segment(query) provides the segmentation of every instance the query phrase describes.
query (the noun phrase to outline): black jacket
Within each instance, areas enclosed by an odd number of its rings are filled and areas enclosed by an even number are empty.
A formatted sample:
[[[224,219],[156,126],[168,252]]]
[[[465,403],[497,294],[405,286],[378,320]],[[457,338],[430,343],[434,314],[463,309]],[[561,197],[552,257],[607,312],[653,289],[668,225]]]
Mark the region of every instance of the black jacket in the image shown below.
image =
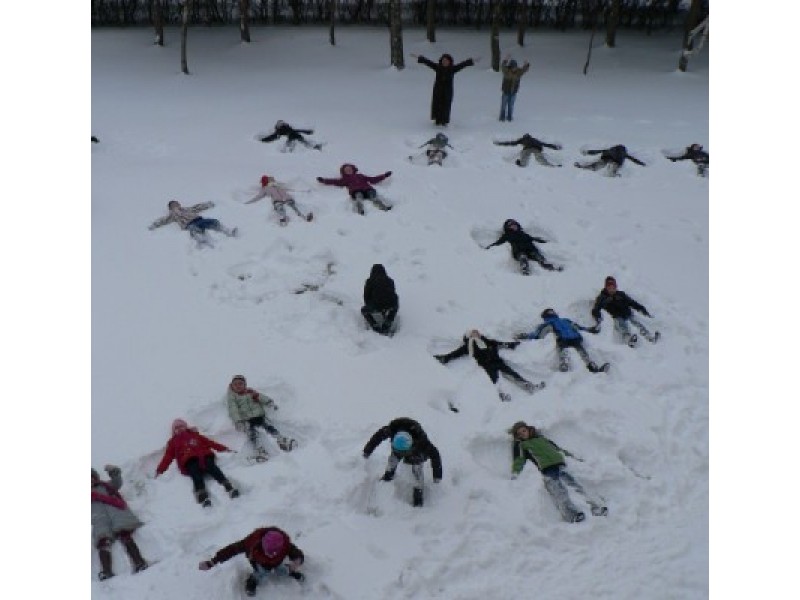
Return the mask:
[[[518,139],[513,141],[496,141],[494,145],[507,146],[522,145],[524,149],[529,149],[540,153],[545,147],[555,150],[560,150],[561,146],[543,142],[527,134]]]
[[[610,148],[599,150],[589,150],[585,153],[589,155],[600,154],[601,159],[613,162],[621,166],[624,162],[626,158],[639,165],[646,166],[643,162],[639,160],[627,153],[627,148],[623,145],[616,145]]]
[[[415,420],[408,418],[397,418],[376,431],[364,447],[363,452],[365,457],[370,456],[377,446],[385,440],[392,439],[399,431],[404,431],[410,434],[412,438],[412,447],[408,452],[401,454],[392,449],[392,453],[406,463],[412,465],[421,464],[430,459],[434,479],[440,480],[442,476],[442,467],[441,458],[438,450],[429,440],[421,425]]]
[[[453,63],[452,58],[449,54],[445,54],[440,58],[439,63],[435,63],[422,56],[418,56],[418,62],[423,64],[435,71],[435,80],[433,90],[431,105],[431,119],[438,122],[449,123],[453,93],[453,85],[454,75],[465,67],[475,65],[471,58],[457,64]],[[451,63],[450,66],[443,66],[442,61],[445,57],[449,58]]]
[[[374,264],[369,277],[365,282],[363,295],[364,303],[367,307],[381,310],[397,307],[399,302],[395,289],[394,281],[388,276],[382,264]]]
[[[290,140],[298,140],[303,138],[300,134],[313,134],[313,130],[307,129],[296,129],[285,123],[282,126],[276,127],[273,133],[261,139],[262,142],[272,142],[282,136],[286,136]]]
[[[601,316],[601,310],[606,310],[612,317],[619,318],[629,318],[632,314],[632,308],[644,314],[648,314],[647,309],[623,292],[618,290],[612,295],[607,292],[605,288],[600,291],[596,299],[591,312],[592,316],[598,321]]]
[[[538,251],[532,242],[543,243],[548,242],[541,238],[532,236],[521,229],[514,231],[509,229],[505,230],[502,236],[496,241],[488,246],[487,249],[492,247],[501,245],[507,242],[511,244],[513,250],[518,251],[533,250]]]
[[[691,145],[685,149],[684,154],[676,157],[668,157],[674,162],[680,160],[691,160],[697,164],[709,164],[709,154],[700,148],[698,149],[693,149]]]
[[[515,349],[519,344],[519,342],[501,342],[481,335],[480,338],[486,345],[486,349],[482,349],[475,345],[473,357],[480,366],[484,367],[500,363],[504,363],[503,359],[499,356],[499,348]],[[444,355],[436,355],[437,359],[444,364],[453,359],[469,355],[468,342],[468,338],[464,336],[460,347]]]

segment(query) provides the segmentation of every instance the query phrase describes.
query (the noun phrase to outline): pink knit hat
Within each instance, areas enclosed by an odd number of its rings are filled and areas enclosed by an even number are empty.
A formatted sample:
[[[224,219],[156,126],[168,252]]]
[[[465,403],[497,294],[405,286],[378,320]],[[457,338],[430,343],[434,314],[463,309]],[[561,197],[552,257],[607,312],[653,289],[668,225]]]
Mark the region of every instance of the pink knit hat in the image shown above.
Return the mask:
[[[275,530],[270,530],[262,537],[262,548],[265,554],[270,557],[274,557],[284,550],[286,543],[286,539],[284,535]]]

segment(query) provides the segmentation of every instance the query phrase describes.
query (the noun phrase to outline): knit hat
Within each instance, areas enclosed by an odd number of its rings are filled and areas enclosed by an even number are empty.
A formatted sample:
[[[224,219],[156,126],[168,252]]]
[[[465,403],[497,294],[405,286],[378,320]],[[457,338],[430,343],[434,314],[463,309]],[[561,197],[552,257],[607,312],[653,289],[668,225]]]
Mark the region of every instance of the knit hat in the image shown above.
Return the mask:
[[[187,429],[188,425],[186,421],[182,419],[178,418],[173,421],[172,424],[171,428],[174,435],[176,433],[176,429]]]
[[[231,383],[232,383],[237,380],[241,380],[246,383],[246,379],[244,375],[238,374],[232,377]]]
[[[615,278],[612,276],[608,276],[605,280],[605,285],[613,284],[615,287],[617,283]]]
[[[274,530],[268,530],[262,538],[262,548],[265,554],[270,557],[274,557],[284,550],[286,543],[286,537],[278,531]]]
[[[406,452],[410,450],[412,446],[413,441],[411,435],[404,431],[396,433],[392,440],[392,447],[395,451],[400,452]]]
[[[540,315],[542,319],[552,318],[554,317],[558,317],[557,313],[551,308],[547,308]]]
[[[272,179],[268,176],[267,175],[263,175],[260,180],[262,186],[267,186],[271,180]]]

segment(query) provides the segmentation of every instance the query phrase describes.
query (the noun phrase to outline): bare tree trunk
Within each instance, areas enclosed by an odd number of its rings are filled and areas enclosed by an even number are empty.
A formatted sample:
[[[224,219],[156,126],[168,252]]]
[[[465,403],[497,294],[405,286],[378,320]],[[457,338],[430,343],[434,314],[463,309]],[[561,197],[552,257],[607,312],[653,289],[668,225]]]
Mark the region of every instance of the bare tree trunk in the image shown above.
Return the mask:
[[[594,38],[596,30],[597,20],[597,6],[595,6],[595,10],[593,14],[592,25],[592,32],[590,38],[589,48],[588,50],[586,62],[583,69],[583,74],[587,76],[588,69],[590,62]]]
[[[494,5],[492,13],[492,18],[490,32],[491,44],[491,58],[492,68],[495,72],[499,72],[500,68],[500,61],[501,57],[499,37],[499,30],[502,4],[500,0],[494,0]]]
[[[337,0],[329,0],[330,13],[330,17],[329,36],[330,43],[333,47],[335,44],[335,19],[337,7]]]
[[[688,52],[692,50],[692,39],[690,33],[698,23],[701,6],[701,0],[692,0],[685,24],[683,43],[682,47],[683,51],[680,58],[678,67],[680,71],[685,72],[688,65]]]
[[[246,42],[251,42],[249,27],[249,0],[239,0],[240,18],[240,31],[241,41]]]
[[[436,22],[435,18],[436,0],[427,0],[426,12],[427,30],[427,38],[429,42],[433,43],[436,41],[435,36],[435,30]]]
[[[181,44],[181,71],[185,74],[189,74],[187,58],[187,43],[188,31],[189,9],[189,0],[183,0],[182,17]]]
[[[390,0],[390,38],[391,64],[399,70],[404,68],[403,44],[403,40],[401,20],[401,0]]]
[[[517,17],[518,30],[517,33],[517,42],[520,47],[524,47],[524,40],[527,23],[527,0],[519,0],[518,4]]]
[[[609,19],[607,26],[606,37],[606,45],[610,48],[614,48],[615,44],[616,34],[620,16],[621,0],[612,0]]]
[[[155,44],[164,47],[164,32],[163,9],[162,0],[153,0],[152,4],[153,8],[153,17],[155,33]]]

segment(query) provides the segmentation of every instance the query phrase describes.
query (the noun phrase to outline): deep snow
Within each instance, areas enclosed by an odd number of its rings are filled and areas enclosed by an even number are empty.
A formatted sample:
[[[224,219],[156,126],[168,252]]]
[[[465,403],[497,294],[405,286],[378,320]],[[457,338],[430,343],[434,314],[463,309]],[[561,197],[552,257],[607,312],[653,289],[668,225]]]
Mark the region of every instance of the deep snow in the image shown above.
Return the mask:
[[[122,465],[126,497],[147,525],[136,534],[145,556],[160,562],[134,578],[119,547],[114,550],[118,578],[91,585],[94,598],[239,597],[246,562],[240,557],[204,574],[195,565],[212,552],[267,522],[286,528],[306,553],[311,596],[349,598],[509,598],[528,585],[548,598],[704,598],[708,583],[708,181],[696,177],[691,163],[669,163],[660,152],[697,141],[708,146],[708,54],[693,58],[689,74],[674,72],[676,36],[630,37],[615,50],[595,48],[589,77],[582,76],[585,35],[533,33],[523,51],[505,33],[502,48],[533,62],[520,90],[513,124],[498,124],[500,76],[490,70],[484,33],[443,31],[433,48],[417,30],[406,31],[405,50],[436,58],[442,52],[483,59],[457,76],[452,125],[446,131],[455,149],[444,168],[414,166],[403,159],[436,131],[426,119],[433,72],[410,61],[402,73],[386,68],[387,36],[383,30],[340,30],[333,49],[322,30],[259,30],[250,46],[239,45],[235,30],[192,30],[188,78],[178,73],[178,32],[172,31],[165,49],[153,48],[145,30],[92,32],[92,131],[102,142],[92,148],[92,465]],[[653,313],[663,342],[631,350],[614,340],[608,317],[599,336],[586,336],[589,353],[613,364],[611,374],[592,376],[574,356],[574,372],[556,373],[551,338],[504,352],[511,363],[549,387],[532,397],[508,386],[514,401],[501,405],[484,375],[466,358],[442,367],[430,355],[454,347],[465,329],[474,326],[501,340],[533,326],[545,306],[587,324],[592,300],[608,273]],[[243,497],[231,502],[210,482],[217,507],[203,512],[191,499],[189,482],[173,468],[163,479],[150,480],[173,418],[182,415],[208,435],[239,449],[245,440],[231,429],[221,397],[232,374],[240,372],[279,403],[275,424],[298,437],[301,447],[264,465],[244,466],[241,455],[221,457],[221,467],[243,488]],[[508,425],[522,417],[586,460],[569,469],[608,499],[611,515],[573,526],[561,522],[531,464],[518,481],[510,481]],[[418,418],[442,453],[445,477],[420,511],[408,506],[408,473],[401,469],[398,483],[373,485],[385,465],[386,444],[365,462],[360,449],[377,426],[402,415]],[[358,310],[363,282],[375,261],[384,264],[401,294],[400,332],[390,341],[363,330]],[[242,231],[240,239],[219,239],[216,249],[197,249],[177,226],[146,230],[173,197],[187,204],[212,200],[218,205],[207,213]],[[550,241],[541,250],[567,270],[524,278],[514,271],[507,246],[482,251],[508,216]],[[395,173],[377,188],[397,205],[391,213],[352,214],[344,190],[317,185],[315,176],[333,176],[350,160],[367,174]],[[264,172],[293,185],[300,208],[315,211],[315,222],[278,227],[266,202],[244,205]],[[562,144],[563,169],[514,166],[515,149],[492,146],[491,139],[513,139],[525,132]],[[622,143],[648,167],[627,164],[618,180],[572,168],[582,149]],[[313,128],[325,151],[287,154],[253,139],[279,119]],[[281,597],[300,597],[293,582],[280,582]],[[368,514],[366,500],[372,487],[379,516]],[[456,416],[445,407],[453,397],[462,409]],[[304,284],[318,285],[320,290],[297,294]],[[92,548],[91,577],[98,569]]]

